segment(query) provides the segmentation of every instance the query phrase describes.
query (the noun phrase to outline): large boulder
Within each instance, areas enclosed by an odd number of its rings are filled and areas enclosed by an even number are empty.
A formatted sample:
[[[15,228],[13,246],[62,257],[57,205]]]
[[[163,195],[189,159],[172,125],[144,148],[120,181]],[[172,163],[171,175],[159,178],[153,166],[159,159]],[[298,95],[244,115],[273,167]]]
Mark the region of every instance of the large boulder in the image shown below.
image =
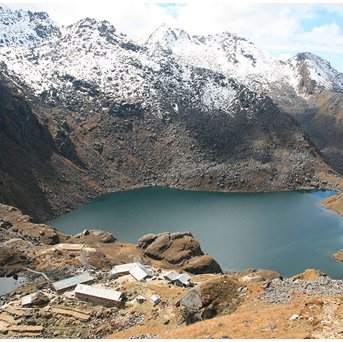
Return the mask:
[[[99,230],[92,230],[90,231],[89,232],[88,237],[92,239],[94,238],[95,240],[100,242],[103,243],[112,243],[116,241],[117,240],[110,232]]]
[[[221,267],[220,266],[211,256],[207,255],[203,255],[201,256],[197,256],[192,258],[185,263],[183,267],[184,270],[190,273],[196,274],[211,273],[222,273]]]
[[[110,261],[106,258],[105,254],[100,251],[85,250],[80,252],[80,260],[84,267],[88,269],[96,269],[109,270],[110,268]]]
[[[195,287],[187,292],[176,305],[181,307],[180,312],[187,325],[200,320],[208,319],[221,314],[228,314],[234,311],[238,306],[242,299],[242,295],[240,291],[242,286],[240,282],[228,276],[221,276],[207,281]]]
[[[307,269],[302,273],[294,276],[294,279],[298,279],[308,281],[313,281],[319,278],[327,276],[327,275],[319,270],[313,269]]]
[[[256,283],[261,282],[270,281],[277,278],[282,279],[282,275],[278,272],[266,269],[260,269],[256,270],[252,269],[248,269],[240,273],[240,278],[239,276],[240,281],[247,283]]]
[[[142,250],[145,257],[161,262],[161,266],[167,268],[179,268],[194,274],[209,273],[223,273],[217,262],[210,256],[204,254],[199,243],[190,232],[179,232],[177,233],[173,233],[149,234],[142,237],[138,242],[138,248]]]

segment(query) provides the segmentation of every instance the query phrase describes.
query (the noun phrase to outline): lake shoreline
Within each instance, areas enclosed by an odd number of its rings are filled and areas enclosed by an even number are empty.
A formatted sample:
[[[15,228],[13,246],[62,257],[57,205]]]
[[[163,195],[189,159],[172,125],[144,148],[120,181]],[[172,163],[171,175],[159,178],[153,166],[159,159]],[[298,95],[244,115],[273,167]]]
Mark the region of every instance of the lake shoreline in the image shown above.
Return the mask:
[[[68,234],[74,234],[84,229],[101,229],[109,231],[122,240],[134,243],[143,234],[190,230],[204,245],[206,252],[216,257],[221,265],[226,269],[242,270],[249,267],[274,269],[286,275],[296,274],[307,268],[316,266],[335,278],[338,270],[331,274],[326,264],[331,262],[332,258],[326,257],[327,252],[316,252],[316,249],[330,249],[330,254],[341,247],[335,237],[339,232],[338,226],[340,218],[320,206],[321,200],[335,192],[309,190],[267,193],[263,192],[254,193],[240,192],[220,192],[188,191],[163,187],[146,187],[133,190],[103,195],[76,210],[48,223]],[[292,250],[292,263],[297,266],[293,272],[291,264],[286,265],[284,261],[289,250]],[[300,259],[306,260],[306,266],[294,258],[301,250],[306,251],[306,257],[299,255]],[[332,227],[325,233],[325,240],[323,240],[323,231],[326,219]],[[207,232],[209,228],[217,234],[209,236]],[[298,236],[298,229],[303,229],[303,237]],[[293,212],[289,220],[287,212]],[[283,267],[279,268],[279,261]]]

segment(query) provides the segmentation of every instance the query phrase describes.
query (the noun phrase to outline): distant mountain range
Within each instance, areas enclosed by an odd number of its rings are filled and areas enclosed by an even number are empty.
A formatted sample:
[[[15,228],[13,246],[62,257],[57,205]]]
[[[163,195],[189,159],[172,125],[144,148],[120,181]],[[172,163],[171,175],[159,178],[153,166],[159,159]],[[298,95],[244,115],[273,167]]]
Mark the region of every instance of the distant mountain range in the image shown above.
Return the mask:
[[[152,33],[144,44],[137,44],[119,32],[108,22],[86,18],[71,26],[59,27],[52,22],[47,14],[17,11],[1,6],[0,11],[0,143],[0,201],[15,205],[41,220],[74,207],[99,193],[138,186],[159,184],[193,189],[235,191],[273,191],[326,186],[319,177],[319,172],[343,171],[342,121],[343,117],[343,75],[330,66],[329,62],[310,53],[300,53],[285,62],[275,59],[249,41],[227,32],[206,36],[190,35],[183,30],[162,26]]]

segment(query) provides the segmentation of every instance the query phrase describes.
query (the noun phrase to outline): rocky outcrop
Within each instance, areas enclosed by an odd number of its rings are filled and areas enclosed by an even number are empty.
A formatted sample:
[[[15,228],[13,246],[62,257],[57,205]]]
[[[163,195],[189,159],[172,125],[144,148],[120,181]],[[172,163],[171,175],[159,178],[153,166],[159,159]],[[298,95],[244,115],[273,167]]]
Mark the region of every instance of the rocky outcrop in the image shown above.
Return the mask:
[[[200,320],[208,319],[220,314],[228,314],[234,311],[237,307],[241,299],[244,295],[241,294],[242,285],[236,280],[227,276],[223,276],[205,282],[188,291],[188,293],[181,298],[177,305],[182,307],[181,314],[185,320],[187,325]]]
[[[334,254],[334,258],[339,261],[343,262],[343,249],[340,250],[335,253]]]
[[[138,248],[142,249],[144,256],[161,262],[161,265],[169,265],[172,267],[179,268],[195,274],[204,273],[223,273],[219,265],[211,256],[205,255],[201,249],[198,241],[194,239],[193,235],[189,232],[184,232],[182,233],[173,233],[149,234],[142,237],[138,242]]]
[[[183,266],[183,270],[187,271],[187,272],[195,274],[210,273],[222,273],[221,267],[219,265],[211,256],[207,255],[203,255],[199,256],[196,256],[186,261]]]
[[[118,240],[112,235],[114,234],[111,233],[106,231],[98,230],[89,230],[87,229],[80,233],[72,236],[69,238],[73,241],[79,243],[88,243],[93,241],[97,241],[101,243],[112,243]]]
[[[302,273],[294,276],[295,279],[298,279],[308,281],[313,281],[322,277],[326,277],[327,275],[319,270],[313,269],[307,269]]]
[[[324,199],[322,203],[325,208],[332,210],[336,212],[341,216],[343,216],[343,195],[342,193],[338,193],[340,194],[334,195]]]
[[[53,228],[45,224],[37,224],[32,222],[32,218],[27,215],[23,215],[21,211],[13,207],[0,204],[0,241],[8,242],[14,239],[17,239],[25,241],[35,245],[41,244],[52,245],[57,244],[64,235]]]
[[[20,258],[20,254],[19,256],[14,249],[9,247],[1,246],[0,251],[0,277],[6,275],[7,271],[5,267],[9,265],[14,263],[14,264],[19,262]]]
[[[81,250],[79,259],[86,269],[96,269],[109,270],[110,268],[110,263],[108,259],[106,258],[105,254],[100,251],[95,250],[93,251],[89,251],[85,250],[87,251],[82,251]]]
[[[274,279],[283,279],[282,275],[278,272],[270,270],[265,269],[251,270],[253,269],[248,269],[242,272],[241,271],[239,278],[241,282],[247,283],[268,282],[269,282]]]

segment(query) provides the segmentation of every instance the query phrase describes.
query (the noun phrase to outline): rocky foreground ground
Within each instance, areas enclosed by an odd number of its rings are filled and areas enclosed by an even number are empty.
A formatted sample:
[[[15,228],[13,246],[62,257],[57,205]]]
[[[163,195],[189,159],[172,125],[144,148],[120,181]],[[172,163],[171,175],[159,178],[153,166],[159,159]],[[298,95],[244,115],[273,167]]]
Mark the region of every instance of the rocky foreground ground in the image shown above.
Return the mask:
[[[13,207],[0,205],[0,276],[25,276],[28,281],[13,292],[0,297],[0,338],[36,337],[53,338],[265,338],[343,338],[343,280],[334,280],[315,270],[308,270],[291,278],[283,279],[279,273],[267,270],[248,270],[238,273],[223,272],[216,260],[202,252],[200,245],[190,233],[166,233],[145,235],[135,245],[119,241],[108,232],[92,230],[69,236],[61,233],[46,225],[33,223],[31,219]],[[77,299],[72,291],[58,293],[51,289],[50,283],[88,270],[95,278],[93,286],[122,291],[126,300],[118,307],[109,307]],[[155,276],[151,281],[137,281],[130,274],[112,279],[109,272],[113,266],[134,261],[140,262],[148,266]],[[169,282],[161,276],[162,272],[170,269],[186,272],[191,275],[191,287],[180,287]],[[31,305],[23,307],[22,297],[37,292],[37,298]],[[155,305],[150,299],[154,295],[158,295],[162,300]],[[135,298],[141,294],[147,299],[140,304]]]

